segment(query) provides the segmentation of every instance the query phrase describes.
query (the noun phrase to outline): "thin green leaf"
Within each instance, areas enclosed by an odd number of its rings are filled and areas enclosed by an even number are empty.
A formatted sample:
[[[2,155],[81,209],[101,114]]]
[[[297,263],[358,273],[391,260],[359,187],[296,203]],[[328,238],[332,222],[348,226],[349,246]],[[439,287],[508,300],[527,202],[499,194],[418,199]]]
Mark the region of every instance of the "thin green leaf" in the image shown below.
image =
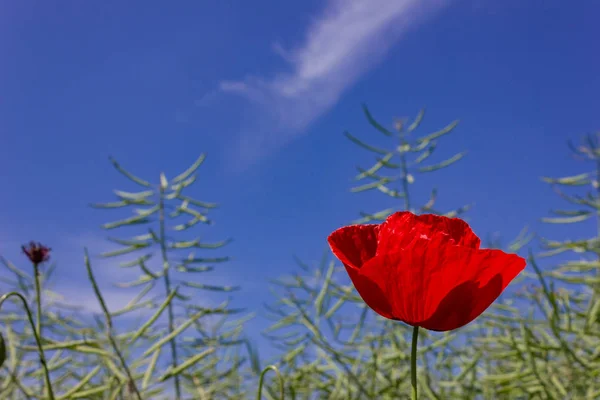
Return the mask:
[[[151,222],[151,220],[147,218],[159,210],[157,206],[147,210],[139,211],[137,215],[127,218],[123,220],[113,222],[102,225],[103,229],[114,229],[118,227],[129,225],[145,224]]]
[[[145,200],[149,197],[155,194],[153,190],[151,190],[133,193],[118,190],[114,190],[114,193],[125,201],[136,201]]]
[[[376,129],[387,136],[393,136],[393,133],[387,129],[382,125],[375,120],[369,111],[366,105],[364,103],[362,106],[364,114],[365,114],[369,123]]]
[[[385,162],[389,161],[392,157],[394,153],[387,153],[382,159],[378,159],[378,162],[369,169],[367,170],[362,171],[362,173],[356,176],[354,180],[358,180],[362,179],[367,176],[373,174],[383,167]],[[359,170],[363,170],[361,169],[359,168]]]
[[[174,368],[170,368],[167,372],[158,379],[159,382],[162,382],[170,378],[170,377],[178,375],[185,370],[196,364],[207,356],[215,352],[215,348],[209,348],[198,354],[187,359],[186,361]]]
[[[419,126],[423,119],[425,113],[425,109],[421,109],[418,114],[415,118],[412,124],[407,128],[407,132],[409,133],[413,131]]]
[[[123,168],[122,168],[118,162],[111,157],[110,156],[109,160],[118,171],[132,181],[142,186],[147,187],[151,187],[151,184],[148,182],[139,178],[128,172]]]
[[[374,189],[386,183],[388,183],[391,181],[387,178],[385,178],[379,181],[375,182],[374,182],[356,187],[352,188],[351,189],[350,191],[354,193],[362,192],[368,190]]]
[[[418,139],[417,138],[417,143],[421,144],[429,142],[449,133],[450,132],[457,126],[460,121],[459,120],[455,120],[442,129],[433,133]]]
[[[360,140],[352,135],[348,132],[344,132],[344,135],[353,142],[369,151],[384,155],[385,155],[389,153],[387,150],[372,146],[365,143]]]
[[[173,290],[167,297],[161,305],[149,319],[134,333],[130,340],[132,342],[134,342],[146,332],[154,322],[156,322],[160,316],[167,308],[172,301],[176,294],[178,290]]]
[[[549,223],[558,224],[575,223],[584,221],[590,218],[593,214],[589,212],[585,212],[587,213],[570,217],[558,217],[554,218],[546,217],[541,219],[542,222]]]
[[[181,200],[189,202],[189,203],[197,206],[200,207],[209,209],[218,207],[218,203],[210,203],[199,201],[187,196],[180,195],[180,196],[176,197]]]
[[[199,157],[189,168],[179,175],[175,177],[172,181],[173,183],[177,183],[186,179],[191,175],[199,168],[206,158],[206,156],[203,152]]]
[[[542,181],[552,184],[557,184],[569,186],[580,186],[590,184],[591,182],[589,173],[584,173],[578,175],[559,178],[542,177]]]
[[[422,173],[426,172],[430,172],[434,171],[447,167],[463,158],[466,154],[466,152],[461,152],[452,157],[451,158],[434,165],[430,166],[421,167],[417,169],[417,171]]]
[[[240,286],[220,286],[203,284],[192,282],[187,281],[183,281],[182,284],[183,285],[187,287],[205,290],[211,291],[228,292],[235,291],[240,289]]]
[[[161,349],[160,348],[155,351],[145,372],[143,377],[142,386],[142,390],[146,390],[146,389],[149,385],[154,371],[156,367],[161,351]]]

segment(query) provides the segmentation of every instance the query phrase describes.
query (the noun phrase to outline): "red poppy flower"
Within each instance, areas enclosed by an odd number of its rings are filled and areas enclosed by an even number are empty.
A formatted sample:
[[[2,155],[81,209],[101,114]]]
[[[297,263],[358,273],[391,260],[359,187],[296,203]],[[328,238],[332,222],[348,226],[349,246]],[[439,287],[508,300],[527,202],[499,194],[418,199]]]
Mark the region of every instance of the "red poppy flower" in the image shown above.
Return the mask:
[[[389,216],[383,224],[355,225],[343,227],[333,232],[328,238],[333,253],[344,265],[355,287],[366,304],[381,316],[435,331],[448,331],[464,326],[484,312],[497,298],[507,286],[526,266],[524,258],[493,249],[480,249],[480,240],[473,232],[467,223],[460,219],[443,217],[429,214],[417,216],[408,212],[399,212]]]

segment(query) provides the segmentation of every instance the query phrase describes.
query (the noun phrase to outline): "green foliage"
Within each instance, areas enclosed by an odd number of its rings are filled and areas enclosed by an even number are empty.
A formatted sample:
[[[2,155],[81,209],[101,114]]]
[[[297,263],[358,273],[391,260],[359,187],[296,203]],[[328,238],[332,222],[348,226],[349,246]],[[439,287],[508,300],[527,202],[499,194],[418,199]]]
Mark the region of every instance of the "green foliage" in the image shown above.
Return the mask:
[[[8,260],[0,258],[3,265],[14,278],[3,275],[2,280],[3,286],[8,287],[3,298],[10,300],[20,297],[21,302],[16,302],[13,308],[7,301],[0,314],[0,323],[4,328],[7,359],[0,372],[0,398],[12,399],[29,398],[44,392],[44,369],[40,362],[40,350],[37,344],[35,325],[28,312],[23,312],[23,306],[26,310],[36,310],[37,297],[35,280],[33,276],[18,268]],[[53,379],[53,386],[56,393],[65,392],[80,383],[82,377],[79,372],[89,369],[89,365],[97,364],[93,351],[98,349],[87,345],[86,340],[77,340],[95,330],[84,322],[80,315],[74,308],[64,304],[60,295],[52,291],[48,285],[55,271],[54,264],[41,275],[40,285],[45,298],[43,312],[40,319],[45,337],[40,338],[44,351],[48,357],[47,366]]]
[[[133,175],[112,159],[114,167],[141,190],[136,192],[116,190],[117,201],[92,206],[115,212],[128,209],[133,212],[102,226],[115,234],[107,239],[119,247],[102,255],[109,259],[122,258],[119,267],[125,270],[139,269],[140,275],[133,282],[117,283],[117,287],[139,289],[131,301],[119,310],[109,310],[86,249],[83,262],[102,313],[91,317],[82,309],[68,305],[51,287],[55,264],[46,269],[33,268],[31,274],[0,257],[6,273],[0,276],[4,294],[0,298],[0,398],[9,400],[26,399],[62,400],[81,399],[247,399],[258,383],[257,399],[405,399],[410,392],[410,327],[378,317],[366,306],[349,281],[343,267],[330,260],[328,250],[315,266],[298,261],[299,272],[273,281],[276,300],[265,308],[274,322],[264,333],[281,353],[262,371],[260,358],[243,333],[243,325],[252,315],[230,319],[244,310],[230,308],[228,299],[217,305],[204,305],[190,301],[198,291],[228,293],[238,287],[214,285],[207,279],[197,280],[228,260],[228,256],[204,254],[222,249],[230,240],[208,243],[191,232],[211,222],[207,215],[217,204],[203,202],[184,194],[197,178],[196,173],[205,159],[203,155],[185,171],[169,181],[162,172],[156,184]],[[427,399],[600,399],[600,134],[587,136],[581,145],[569,144],[575,155],[593,165],[586,173],[558,178],[542,178],[571,206],[541,220],[553,226],[564,226],[578,234],[575,240],[540,239],[544,252],[529,258],[524,283],[516,294],[496,302],[478,320],[455,332],[438,333],[421,330],[417,355],[419,395]],[[358,169],[357,181],[369,181],[351,192],[378,190],[397,203],[390,208],[373,213],[362,213],[361,223],[382,220],[393,211],[406,210],[455,216],[468,210],[468,205],[446,213],[437,210],[435,187],[428,203],[416,207],[412,189],[419,175],[448,167],[465,156],[463,152],[436,163],[428,162],[440,139],[454,131],[457,121],[436,132],[415,138],[411,137],[425,116],[422,110],[411,123],[398,120],[392,130],[385,127],[364,107],[367,122],[377,131],[394,142],[391,150],[373,146],[345,132],[350,140],[376,156],[374,166]],[[488,239],[488,247],[502,247],[514,253],[530,243],[533,236],[525,229],[505,247],[496,236]],[[114,328],[116,318],[136,318],[136,324],[120,331]],[[595,234],[579,234],[579,227],[589,227]],[[265,379],[269,370],[276,372],[277,379]],[[539,259],[553,265],[539,266]]]
[[[558,241],[541,238],[544,251],[539,257],[543,258],[562,254],[561,261],[543,271],[531,253],[528,263],[535,272],[526,274],[535,279],[537,284],[524,287],[518,297],[522,300],[519,307],[506,307],[503,315],[490,315],[486,325],[496,333],[492,338],[480,338],[475,346],[484,354],[493,372],[482,378],[496,385],[496,392],[514,398],[535,396],[542,399],[596,399],[600,397],[600,292],[599,288],[600,264],[598,246],[600,239],[597,233],[592,238]],[[600,232],[600,194],[597,183],[600,178],[600,150],[597,136],[586,136],[583,144],[577,148],[570,146],[578,156],[591,162],[595,171],[570,177],[554,178],[543,178],[566,201],[574,206],[575,210],[553,211],[560,218],[543,218],[544,222],[555,224],[570,224],[587,221],[592,222],[592,216],[596,217],[594,231]],[[566,194],[565,188],[581,192],[585,187],[589,189],[583,193]],[[529,306],[530,312],[523,313],[524,306]],[[569,253],[577,258],[565,259]]]
[[[216,386],[222,378],[235,375],[238,371],[230,368],[225,371],[219,370],[219,348],[238,345],[241,327],[224,332],[207,333],[206,326],[213,323],[208,317],[225,317],[240,311],[227,308],[227,304],[216,307],[201,307],[189,301],[192,297],[191,291],[205,290],[221,292],[231,292],[237,287],[211,285],[194,281],[194,276],[215,269],[214,265],[228,260],[228,257],[210,257],[196,256],[195,250],[217,250],[227,244],[229,240],[212,243],[197,238],[175,239],[168,231],[184,234],[199,224],[208,225],[212,223],[205,213],[218,205],[197,200],[183,193],[197,180],[197,171],[206,158],[202,154],[189,168],[169,181],[162,172],[159,177],[159,184],[153,185],[125,170],[119,163],[111,159],[115,168],[132,182],[145,188],[139,192],[114,191],[119,201],[114,203],[94,204],[95,208],[114,209],[135,207],[132,216],[102,225],[105,229],[112,230],[133,226],[144,226],[146,233],[126,238],[108,237],[109,241],[119,245],[120,249],[102,254],[105,258],[139,254],[135,259],[120,263],[121,268],[139,267],[141,274],[136,281],[120,284],[121,287],[142,287],[137,297],[118,313],[123,316],[141,306],[152,307],[156,311],[141,328],[132,335],[131,342],[138,341],[166,312],[167,326],[160,340],[152,344],[142,353],[142,358],[150,358],[149,366],[144,373],[144,381],[147,386],[153,375],[163,347],[168,345],[170,356],[170,365],[167,370],[157,374],[158,382],[173,380],[176,399],[180,399],[184,390],[191,391],[199,380],[206,380],[208,375],[212,375],[211,386]],[[153,290],[158,282],[162,283],[164,294],[153,298],[149,301],[143,301],[144,297]],[[155,255],[156,248],[163,268],[153,269],[148,263]],[[194,336],[204,337],[202,341],[182,338],[183,332],[195,329]],[[209,369],[198,367],[200,361],[212,364]],[[187,256],[181,257],[180,251],[188,251]],[[221,391],[227,392],[232,388],[220,387]]]
[[[0,309],[1,309],[6,300],[12,297],[20,299],[23,307],[24,307],[28,321],[33,330],[33,334],[37,348],[40,363],[43,370],[46,393],[49,400],[55,400],[53,388],[51,382],[44,349],[39,332],[40,325],[34,322],[33,315],[27,303],[27,301],[23,295],[17,292],[10,292],[0,297]],[[6,350],[4,341],[2,338],[3,359],[6,359]]]
[[[217,205],[196,200],[183,193],[197,178],[195,173],[205,157],[201,156],[192,166],[169,182],[163,173],[155,186],[123,169],[116,161],[111,160],[116,169],[133,182],[144,187],[142,192],[115,191],[119,201],[113,203],[95,204],[95,208],[110,209],[133,208],[134,215],[103,225],[106,230],[117,231],[144,227],[146,232],[125,238],[109,237],[122,248],[102,254],[108,259],[126,255],[134,259],[120,263],[121,268],[139,268],[141,275],[136,281],[117,285],[121,287],[140,287],[138,294],[120,310],[109,310],[94,275],[91,262],[86,249],[84,261],[91,287],[100,305],[103,317],[85,315],[80,308],[65,305],[62,298],[47,287],[51,275],[55,269],[35,270],[33,276],[4,259],[0,260],[15,279],[1,278],[2,283],[18,290],[26,308],[35,310],[35,321],[15,308],[0,314],[0,323],[5,327],[0,355],[4,357],[0,379],[0,399],[40,398],[44,386],[43,373],[47,365],[56,397],[42,397],[49,399],[142,399],[181,398],[185,392],[194,398],[211,399],[218,394],[233,399],[245,399],[246,381],[252,374],[243,369],[246,362],[242,326],[251,316],[231,321],[230,316],[243,311],[230,308],[227,300],[215,306],[189,302],[194,291],[229,292],[236,288],[197,282],[193,277],[212,270],[216,264],[228,261],[228,256],[207,257],[190,251],[215,251],[229,242],[209,243],[199,239],[182,238],[177,241],[169,232],[184,234],[200,223],[211,224],[205,212]],[[127,315],[138,323],[124,331],[113,330],[114,320]],[[159,255],[162,268],[153,268],[151,261],[155,254]],[[38,347],[31,338],[38,337],[37,332],[44,332]],[[161,282],[164,287],[164,296],[155,291]],[[169,394],[166,385],[171,385],[173,394]],[[49,355],[48,362],[43,357],[44,353]],[[160,355],[170,355],[166,361]]]

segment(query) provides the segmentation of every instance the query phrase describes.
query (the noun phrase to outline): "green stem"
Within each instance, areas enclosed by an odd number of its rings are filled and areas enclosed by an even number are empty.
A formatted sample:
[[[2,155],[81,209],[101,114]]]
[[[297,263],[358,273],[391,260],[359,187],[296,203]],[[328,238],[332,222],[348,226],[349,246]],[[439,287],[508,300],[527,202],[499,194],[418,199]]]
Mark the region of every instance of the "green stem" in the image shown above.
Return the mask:
[[[417,400],[417,355],[418,333],[418,326],[414,326],[412,336],[411,360],[411,374],[412,396],[412,400]]]
[[[409,184],[408,179],[408,169],[406,157],[405,152],[401,150],[400,153],[401,166],[402,176],[402,184],[404,196],[405,207],[405,211],[410,211],[410,197],[408,188]],[[402,148],[406,145],[409,143],[404,139],[404,134],[400,131],[400,148]]]
[[[41,294],[41,285],[40,278],[41,280],[41,275],[38,263],[34,263],[34,274],[36,297],[36,320],[35,329],[41,341],[42,339],[42,328],[41,319],[42,315]],[[43,386],[43,377],[40,382]]]
[[[36,297],[36,306],[37,310],[36,317],[35,329],[41,340],[42,335],[41,330],[42,332],[41,321],[42,310],[41,303],[41,288],[40,277],[39,264],[35,263],[34,266],[35,283]]]
[[[262,394],[262,390],[264,382],[264,377],[266,373],[270,370],[274,371],[278,377],[280,384],[280,393],[281,399],[279,400],[284,400],[284,383],[283,378],[280,373],[276,366],[272,365],[268,366],[261,372],[259,382],[259,386],[257,396],[257,400],[261,400]]]
[[[47,391],[49,400],[55,400],[54,394],[51,383],[48,369],[44,351],[42,345],[40,337],[36,328],[32,314],[30,309],[25,298],[21,294],[17,292],[10,292],[0,297],[0,309],[3,304],[5,300],[12,296],[16,296],[20,298],[23,304],[27,314],[30,323],[33,329],[34,336],[38,349],[40,357],[40,362],[43,368],[46,384]]]
[[[119,348],[113,334],[113,325],[112,318],[104,300],[96,280],[95,279],[92,269],[87,248],[84,248],[84,259],[88,276],[93,288],[95,294],[99,302],[105,317],[106,323],[106,334],[115,352],[121,363],[121,365],[125,371],[129,380],[129,388],[136,396],[138,400],[143,400],[143,399],[138,389],[130,369],[129,368],[124,357]]]
[[[600,183],[600,159],[596,159],[596,180]],[[600,238],[600,210],[597,210],[597,234]],[[595,296],[600,295],[600,284],[595,284],[593,291]],[[596,201],[600,201],[600,185],[598,185],[597,190],[597,194]],[[600,279],[600,268],[596,273]],[[596,151],[596,155],[598,153],[598,149],[592,149]],[[598,258],[600,261],[600,254],[598,254]]]
[[[165,226],[165,206],[164,201],[165,189],[162,184],[162,180],[161,178],[159,205],[159,236],[161,253],[163,264],[163,278],[165,283],[166,295],[169,296],[171,292],[171,283],[169,274],[170,266],[167,253]],[[169,302],[167,307],[168,321],[168,331],[170,335],[175,330],[174,325],[174,317],[173,302]],[[178,364],[177,344],[174,336],[170,341],[172,363],[172,368],[176,368]],[[174,375],[175,396],[176,400],[181,400],[181,386],[179,374]]]

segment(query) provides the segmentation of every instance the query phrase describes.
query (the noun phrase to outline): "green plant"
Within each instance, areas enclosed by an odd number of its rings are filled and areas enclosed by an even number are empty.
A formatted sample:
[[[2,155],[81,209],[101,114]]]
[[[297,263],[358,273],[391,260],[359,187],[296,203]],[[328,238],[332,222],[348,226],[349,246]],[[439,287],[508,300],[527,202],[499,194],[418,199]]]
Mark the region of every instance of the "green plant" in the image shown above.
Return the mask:
[[[31,324],[29,320],[29,312],[22,313],[21,304],[17,303],[17,308],[4,308],[0,316],[0,322],[4,328],[6,353],[6,363],[2,367],[1,373],[4,378],[0,387],[0,394],[2,398],[12,399],[25,397],[32,398],[37,394],[43,393],[46,384],[44,365],[40,364],[40,349],[35,338],[39,337],[47,361],[46,366],[51,376],[55,393],[61,393],[78,384],[82,377],[78,372],[87,370],[94,362],[94,356],[88,352],[76,350],[87,350],[78,339],[88,331],[93,332],[74,308],[63,303],[60,295],[51,290],[50,284],[56,269],[56,263],[46,268],[34,267],[34,275],[29,274],[2,257],[0,261],[13,277],[12,279],[5,275],[1,279],[3,286],[9,286],[5,293],[14,293],[23,301],[26,309],[33,310],[35,322]],[[38,335],[37,326],[44,327],[43,336]],[[43,308],[40,301],[42,293],[44,297]],[[31,262],[35,261],[27,254]]]
[[[389,130],[374,119],[367,107],[363,104],[363,110],[371,126],[394,142],[394,147],[387,149],[370,145],[357,138],[348,132],[344,132],[345,136],[360,147],[376,155],[374,164],[368,169],[357,167],[359,173],[354,180],[369,180],[369,183],[352,188],[350,192],[357,193],[372,190],[377,190],[397,201],[401,202],[402,207],[396,206],[373,213],[360,212],[363,218],[355,222],[360,223],[372,221],[382,221],[394,211],[403,210],[419,213],[424,212],[443,215],[450,217],[457,216],[467,211],[471,205],[466,205],[448,212],[442,213],[434,208],[437,197],[437,190],[432,188],[430,200],[418,208],[411,200],[411,192],[408,188],[416,182],[418,174],[427,174],[450,166],[463,158],[467,152],[460,152],[445,160],[434,164],[424,165],[434,153],[440,138],[451,133],[460,121],[455,120],[442,129],[415,139],[410,136],[419,126],[423,119],[425,111],[421,110],[411,124],[406,127],[407,123],[406,119],[397,119],[395,125],[395,130]],[[398,171],[392,175],[381,175],[384,170]]]
[[[125,239],[109,237],[108,240],[121,246],[120,249],[103,254],[104,257],[114,257],[132,254],[142,254],[131,260],[119,264],[124,268],[140,267],[141,275],[136,281],[120,284],[121,287],[142,287],[133,301],[117,313],[122,316],[144,306],[167,312],[167,325],[163,338],[144,351],[143,356],[151,356],[154,364],[159,356],[162,346],[169,344],[170,367],[158,380],[172,380],[176,399],[181,399],[183,387],[195,391],[198,384],[203,385],[206,397],[214,391],[211,387],[225,391],[230,389],[218,386],[227,379],[222,378],[237,374],[236,368],[219,371],[219,358],[224,354],[217,354],[217,348],[240,345],[241,324],[228,332],[222,333],[212,332],[206,327],[208,316],[227,316],[241,311],[228,308],[227,302],[215,307],[198,305],[191,301],[192,291],[233,292],[238,287],[213,285],[199,282],[195,278],[213,270],[215,266],[228,260],[227,256],[196,256],[195,250],[216,250],[226,245],[230,240],[212,243],[196,238],[175,238],[171,232],[184,235],[199,224],[211,224],[205,213],[218,205],[197,200],[183,193],[197,180],[197,171],[206,157],[202,155],[186,170],[169,181],[161,172],[158,184],[154,185],[128,172],[118,163],[111,159],[114,166],[119,172],[144,190],[134,193],[115,190],[119,201],[113,203],[93,204],[95,208],[116,209],[128,207],[145,207],[134,209],[134,215],[115,222],[104,224],[103,228],[111,231],[128,227],[146,227],[146,233]],[[189,328],[194,329],[203,340],[181,340],[180,335]],[[164,293],[149,300],[142,300],[160,281]],[[161,265],[160,269],[154,269],[148,265],[157,247]],[[193,369],[201,360],[208,365],[198,369]],[[190,251],[185,258],[181,256],[181,251]],[[210,321],[220,327],[224,324]],[[141,335],[135,335],[132,340],[136,339]],[[150,379],[146,374],[144,381]]]
[[[45,287],[54,268],[49,268],[44,274],[36,265],[34,278],[4,259],[3,263],[14,276],[14,280],[2,278],[2,282],[24,293],[19,295],[26,306],[36,304],[35,322],[25,325],[27,314],[15,312],[0,314],[7,340],[3,342],[3,376],[0,397],[8,399],[32,398],[57,399],[154,399],[179,397],[184,391],[202,399],[211,399],[217,394],[238,399],[245,398],[247,390],[246,380],[253,375],[243,369],[245,362],[243,324],[252,315],[230,321],[230,315],[243,311],[229,308],[228,300],[216,306],[191,303],[192,290],[230,291],[235,289],[198,283],[188,276],[213,270],[212,264],[226,261],[228,257],[200,257],[190,254],[184,258],[177,255],[187,249],[218,249],[228,242],[208,243],[198,240],[175,240],[167,233],[168,223],[179,216],[188,215],[192,218],[173,227],[176,232],[186,231],[200,222],[209,223],[205,215],[194,209],[192,205],[211,208],[216,205],[200,202],[183,194],[183,190],[196,180],[195,172],[203,161],[203,155],[187,170],[169,183],[161,173],[159,185],[154,186],[130,174],[113,161],[114,166],[131,180],[149,189],[137,194],[117,191],[120,202],[94,205],[100,208],[119,208],[131,206],[151,206],[137,211],[133,217],[103,225],[107,229],[146,225],[148,233],[127,239],[109,238],[124,247],[103,255],[108,257],[145,252],[132,261],[120,263],[123,268],[139,267],[144,275],[136,281],[122,286],[143,286],[140,292],[120,310],[109,311],[93,272],[90,258],[86,249],[84,260],[91,286],[101,306],[103,318],[95,315],[91,318],[79,309],[64,305],[58,295]],[[41,392],[33,383],[43,376],[46,365],[56,397],[39,397]],[[137,317],[131,313],[145,310],[137,324],[121,324],[121,332],[115,330],[113,320],[129,315],[132,320]],[[152,247],[159,249],[163,270],[153,271],[148,262],[152,255]],[[172,350],[169,364],[165,369],[160,356],[166,344]],[[157,281],[164,284],[166,294],[150,297]],[[44,328],[37,347],[30,345],[31,337],[37,337],[38,327]],[[40,365],[32,354],[50,354],[49,359]],[[176,282],[174,273],[188,274],[184,281]],[[164,383],[174,382],[173,394],[167,393]],[[186,338],[182,335],[193,329],[193,338]],[[166,312],[168,321],[163,326],[161,317]],[[180,201],[176,206],[171,206],[168,201]],[[39,301],[43,292],[45,301]]]

